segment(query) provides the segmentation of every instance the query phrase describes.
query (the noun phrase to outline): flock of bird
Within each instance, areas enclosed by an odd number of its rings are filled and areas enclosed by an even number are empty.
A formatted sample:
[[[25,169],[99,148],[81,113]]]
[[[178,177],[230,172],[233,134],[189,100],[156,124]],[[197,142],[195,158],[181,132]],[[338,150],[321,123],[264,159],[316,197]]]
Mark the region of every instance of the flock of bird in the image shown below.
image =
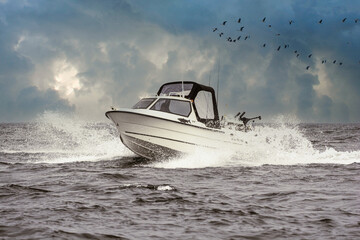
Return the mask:
[[[236,37],[226,36],[226,41],[234,43],[242,40],[242,39],[245,41],[251,38],[249,34],[244,34],[246,32],[245,29],[247,27],[242,24],[242,18],[238,18],[236,21],[237,26],[237,31],[239,32]],[[211,32],[218,33],[219,38],[222,38],[224,34],[224,30],[227,26],[228,24],[228,20],[221,22],[220,27],[214,27]],[[337,60],[339,59],[332,59],[331,61],[327,61],[327,59],[323,58],[321,58],[321,64],[331,63],[333,64],[337,64],[342,67],[343,63],[344,62]],[[290,44],[286,43],[287,44],[282,44],[277,46],[276,51],[279,51],[283,48],[284,49],[290,49]],[[272,25],[267,23],[266,18],[265,16],[261,21],[262,23],[266,25],[266,27],[270,28],[274,27]],[[296,58],[299,58],[301,54],[299,50],[294,49],[293,52]],[[343,18],[341,21],[342,23],[349,22],[348,18]],[[287,24],[292,25],[296,22],[293,20],[289,20]],[[317,24],[323,24],[324,21],[325,20],[321,19],[317,21]],[[309,58],[310,58],[314,55],[311,53],[309,54],[302,54]],[[356,25],[359,21],[359,18],[357,18],[352,20]],[[263,43],[260,47],[266,48],[267,47],[267,43]],[[278,33],[273,34],[277,37],[282,36],[280,35],[282,34]],[[306,70],[310,70],[310,65],[306,65]],[[360,60],[359,63],[360,65]]]

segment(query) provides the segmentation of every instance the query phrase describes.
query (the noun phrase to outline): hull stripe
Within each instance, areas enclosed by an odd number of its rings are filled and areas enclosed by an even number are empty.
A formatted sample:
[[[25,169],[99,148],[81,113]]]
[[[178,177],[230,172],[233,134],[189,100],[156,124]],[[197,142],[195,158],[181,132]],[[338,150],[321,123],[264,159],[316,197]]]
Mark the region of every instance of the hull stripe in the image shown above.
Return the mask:
[[[125,133],[137,135],[151,137],[161,139],[172,141],[183,143],[191,145],[198,145],[198,144],[187,142],[179,140],[168,138],[162,137],[151,135],[139,133],[125,131]]]

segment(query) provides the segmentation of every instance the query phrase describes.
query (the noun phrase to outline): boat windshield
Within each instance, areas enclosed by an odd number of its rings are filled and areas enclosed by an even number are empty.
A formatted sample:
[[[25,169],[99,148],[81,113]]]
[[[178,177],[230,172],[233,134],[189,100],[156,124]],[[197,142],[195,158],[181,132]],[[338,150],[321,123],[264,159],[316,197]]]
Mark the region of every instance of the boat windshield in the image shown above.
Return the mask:
[[[173,83],[175,84],[171,84],[163,86],[162,90],[161,88],[160,96],[179,96],[183,95],[185,96],[189,95],[189,94],[193,87],[193,84],[191,83],[183,83],[185,84],[179,83]]]
[[[154,102],[155,98],[144,98],[142,99],[131,108],[133,109],[145,109],[147,108]]]
[[[165,112],[183,116],[187,117],[190,115],[191,109],[190,102],[186,101],[177,100],[171,99],[160,99],[149,109],[153,110]]]

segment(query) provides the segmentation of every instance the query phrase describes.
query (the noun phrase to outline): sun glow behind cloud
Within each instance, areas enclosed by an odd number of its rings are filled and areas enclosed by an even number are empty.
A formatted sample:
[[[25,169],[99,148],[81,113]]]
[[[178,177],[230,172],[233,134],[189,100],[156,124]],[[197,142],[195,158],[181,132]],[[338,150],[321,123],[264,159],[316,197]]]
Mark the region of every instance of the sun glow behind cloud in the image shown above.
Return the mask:
[[[77,77],[78,72],[76,68],[65,60],[59,60],[54,63],[54,74],[55,74],[54,78],[56,81],[54,87],[54,89],[58,91],[63,98],[69,98],[69,95],[74,94],[74,90],[77,90],[81,88],[80,80]]]

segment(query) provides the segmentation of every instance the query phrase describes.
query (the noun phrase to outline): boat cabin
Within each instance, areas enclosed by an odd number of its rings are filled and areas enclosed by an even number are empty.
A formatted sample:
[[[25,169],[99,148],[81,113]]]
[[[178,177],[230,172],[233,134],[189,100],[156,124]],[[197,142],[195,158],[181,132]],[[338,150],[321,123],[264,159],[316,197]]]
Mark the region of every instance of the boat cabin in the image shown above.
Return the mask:
[[[192,104],[197,120],[203,123],[207,126],[218,128],[219,126],[219,115],[215,96],[215,92],[213,88],[190,81],[179,81],[177,82],[172,82],[164,84],[161,86],[157,93],[158,98],[143,98],[132,108],[137,109],[148,109],[171,113],[177,115],[188,117],[191,112],[191,106]]]

